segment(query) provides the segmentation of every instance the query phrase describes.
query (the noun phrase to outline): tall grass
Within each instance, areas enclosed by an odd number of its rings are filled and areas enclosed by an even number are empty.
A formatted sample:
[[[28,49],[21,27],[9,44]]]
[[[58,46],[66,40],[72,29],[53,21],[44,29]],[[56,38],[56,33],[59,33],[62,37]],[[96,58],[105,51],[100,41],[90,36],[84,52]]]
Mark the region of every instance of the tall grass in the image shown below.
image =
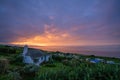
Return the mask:
[[[82,63],[78,66],[73,66],[75,67],[71,66],[73,67],[69,66],[68,68],[68,66],[64,66],[64,65],[60,67],[54,68],[44,68],[46,67],[42,68],[41,66],[41,68],[38,72],[36,77],[35,80],[120,80],[120,66],[118,65],[113,65],[105,64],[99,63],[101,64],[94,64]]]

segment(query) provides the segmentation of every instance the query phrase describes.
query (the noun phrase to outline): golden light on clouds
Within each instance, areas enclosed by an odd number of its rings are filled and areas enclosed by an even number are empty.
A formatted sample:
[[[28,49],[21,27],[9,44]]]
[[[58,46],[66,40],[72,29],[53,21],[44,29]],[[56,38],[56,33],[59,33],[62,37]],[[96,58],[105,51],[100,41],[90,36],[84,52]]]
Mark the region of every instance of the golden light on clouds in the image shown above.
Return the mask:
[[[40,35],[37,35],[33,37],[25,39],[22,39],[22,38],[17,41],[11,43],[13,44],[17,44],[22,45],[26,44],[40,46],[52,46],[61,45],[65,45],[70,44],[68,43],[73,41],[69,41],[73,39],[72,38],[70,39],[71,36],[69,34],[65,33],[61,34],[45,34],[38,36]]]
[[[58,30],[55,26],[54,28],[54,25],[44,25],[45,30],[44,33],[45,34],[40,35],[36,35],[32,37],[28,38],[20,38],[16,41],[11,43],[12,44],[17,44],[22,45],[26,44],[30,45],[43,46],[54,46],[59,45],[57,46],[62,45],[69,45],[72,41],[73,43],[73,39],[75,42],[74,38],[75,39],[75,37],[73,38],[69,33],[70,32],[65,31],[67,32],[62,31],[61,32],[59,28]]]
[[[66,30],[62,30],[56,27],[52,24],[50,25],[46,25],[45,23],[44,28],[44,33],[42,34],[33,35],[29,37],[25,38],[27,37],[22,38],[24,37],[21,37],[15,41],[10,43],[12,44],[21,45],[25,45],[25,44],[29,45],[38,46],[72,46],[87,45],[102,45],[106,43],[101,44],[99,41],[90,40],[87,40],[87,39],[80,35],[79,36],[79,37],[73,34],[71,34],[71,31],[76,31],[77,29],[77,27],[71,28],[73,29]]]

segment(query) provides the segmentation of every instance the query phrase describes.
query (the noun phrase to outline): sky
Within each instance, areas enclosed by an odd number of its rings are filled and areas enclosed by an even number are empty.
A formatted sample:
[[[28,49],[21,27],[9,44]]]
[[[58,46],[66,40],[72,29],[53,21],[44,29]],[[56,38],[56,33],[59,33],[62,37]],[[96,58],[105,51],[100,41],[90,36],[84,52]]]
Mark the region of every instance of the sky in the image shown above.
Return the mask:
[[[68,46],[89,45],[116,45],[120,44],[120,0],[0,0],[0,44],[13,44],[24,45],[24,44],[40,46]]]

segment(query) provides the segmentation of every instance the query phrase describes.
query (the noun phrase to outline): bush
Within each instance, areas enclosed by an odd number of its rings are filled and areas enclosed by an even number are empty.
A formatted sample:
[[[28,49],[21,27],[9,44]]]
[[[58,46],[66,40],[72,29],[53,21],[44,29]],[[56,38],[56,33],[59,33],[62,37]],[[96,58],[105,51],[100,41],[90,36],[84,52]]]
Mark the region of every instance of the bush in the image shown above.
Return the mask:
[[[56,67],[56,65],[54,64],[47,63],[43,66],[50,67]]]
[[[32,64],[30,64],[25,66],[24,66],[22,70],[21,71],[22,76],[25,76],[23,77],[28,76],[33,76],[34,77],[39,68],[40,67]]]
[[[9,63],[7,59],[3,58],[4,59],[0,59],[0,74],[5,74],[3,73],[7,72]]]
[[[79,66],[80,62],[76,59],[66,60],[68,59],[64,60],[63,59],[62,63],[67,66],[75,67]]]
[[[21,77],[19,72],[14,71],[10,71],[8,74],[7,79],[10,80],[22,80],[22,77]]]
[[[10,59],[10,63],[13,64],[20,65],[24,65],[23,61],[23,57],[24,56],[20,55],[16,54],[18,55],[12,55],[12,57]]]
[[[4,47],[0,47],[0,54],[3,55],[8,56],[10,54],[17,54],[22,52],[22,48],[19,48],[7,46],[2,46]]]
[[[66,59],[66,57],[55,55],[52,56],[53,60],[59,61],[63,61],[62,60]]]

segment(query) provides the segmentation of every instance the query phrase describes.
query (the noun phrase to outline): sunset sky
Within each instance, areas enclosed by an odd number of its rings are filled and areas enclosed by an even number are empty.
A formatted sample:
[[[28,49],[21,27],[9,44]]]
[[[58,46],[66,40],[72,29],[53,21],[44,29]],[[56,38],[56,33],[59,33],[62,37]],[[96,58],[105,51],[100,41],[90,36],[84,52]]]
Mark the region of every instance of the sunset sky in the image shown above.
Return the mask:
[[[68,46],[75,45],[73,46],[80,45],[116,45],[120,44],[120,0],[0,0],[0,44],[15,44],[24,45],[24,44],[40,46]]]

